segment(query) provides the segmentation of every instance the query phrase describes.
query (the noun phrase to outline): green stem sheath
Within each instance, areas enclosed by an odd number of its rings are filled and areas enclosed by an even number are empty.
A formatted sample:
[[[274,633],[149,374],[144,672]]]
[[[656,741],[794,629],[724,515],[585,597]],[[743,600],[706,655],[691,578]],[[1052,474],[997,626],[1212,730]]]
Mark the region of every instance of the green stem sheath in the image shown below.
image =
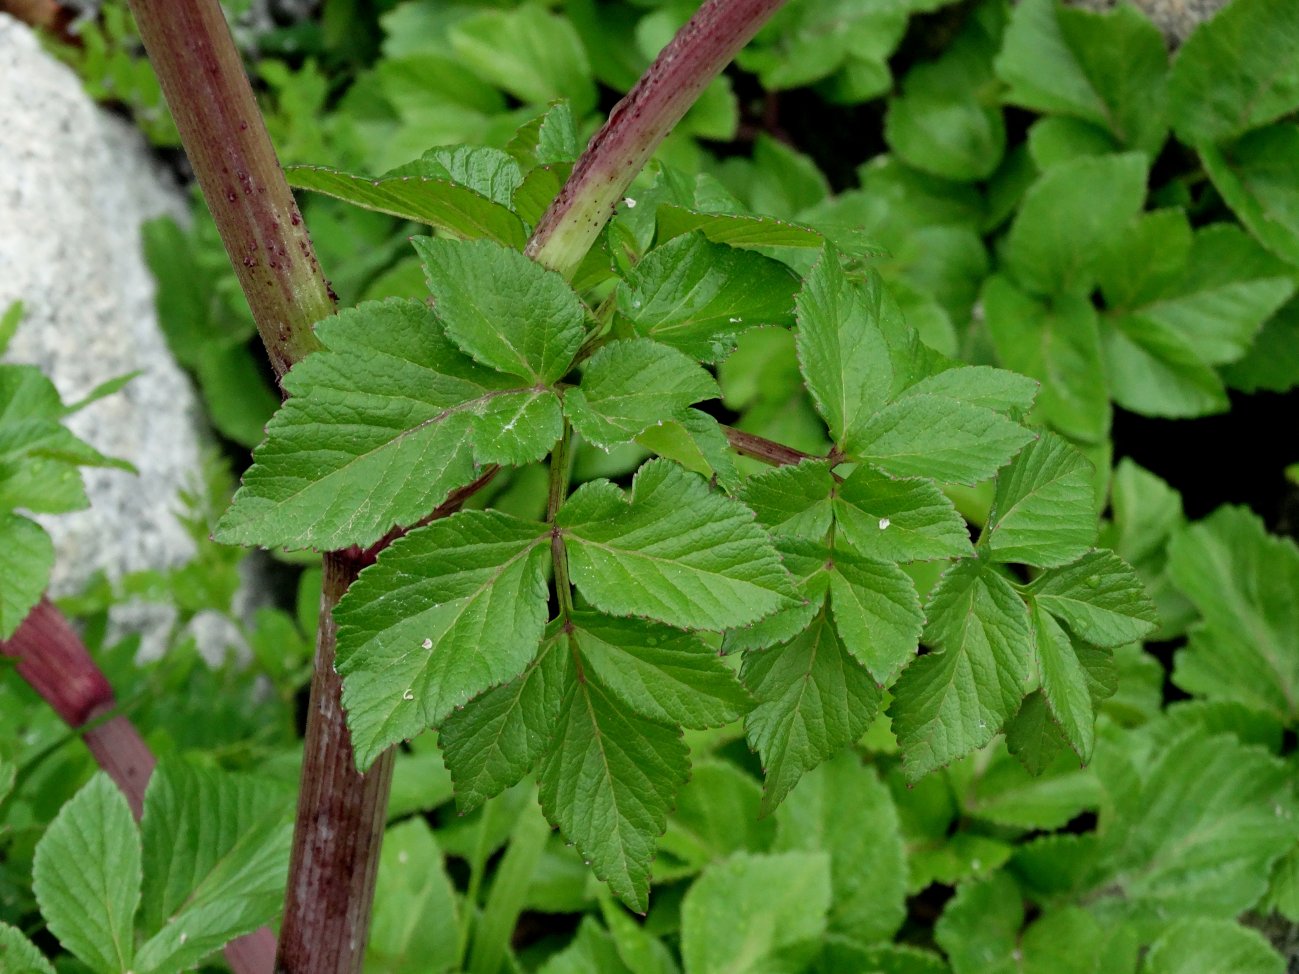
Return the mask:
[[[630,184],[660,144],[703,91],[786,0],[707,0],[666,46],[630,92],[615,106],[602,128],[594,135],[565,185],[539,223],[525,251],[533,260],[570,278],[607,223]]]

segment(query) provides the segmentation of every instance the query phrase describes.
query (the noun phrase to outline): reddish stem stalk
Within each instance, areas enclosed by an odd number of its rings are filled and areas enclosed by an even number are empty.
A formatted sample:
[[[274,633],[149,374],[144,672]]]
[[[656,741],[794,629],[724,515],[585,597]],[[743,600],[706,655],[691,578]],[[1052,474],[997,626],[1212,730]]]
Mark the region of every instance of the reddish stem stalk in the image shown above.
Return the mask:
[[[230,258],[277,376],[319,346],[311,325],[334,311],[335,299],[319,267],[307,230],[281,169],[238,52],[217,0],[131,0],[130,6],[196,176]]]
[[[816,457],[775,441],[730,427],[724,425],[722,428],[731,446],[737,453],[775,466],[794,465]]]
[[[274,150],[230,32],[216,0],[131,0],[131,7],[185,147],[277,375],[320,346],[311,325],[333,312],[335,303]],[[347,554],[327,554],[324,559],[326,586],[318,643],[291,864],[277,970],[291,974],[360,973],[391,775],[391,753],[381,758],[367,775],[357,774],[341,702],[341,682],[334,670],[335,633],[330,612],[359,567]]]
[[[117,704],[112,688],[67,620],[48,599],[43,599],[27,616],[9,641],[0,640],[0,654],[16,660],[16,671],[73,730],[84,729],[82,737],[98,764],[122,790],[137,821],[141,817],[146,787],[157,761],[131,722],[121,714],[97,723],[95,719],[112,711]],[[275,935],[269,928],[262,928],[228,944],[224,952],[234,974],[269,974],[274,967]]]
[[[592,138],[569,179],[536,228],[525,252],[543,265],[571,277],[613,213],[615,205],[659,145],[703,91],[786,0],[707,0],[666,46],[630,92],[614,107],[603,127]]]
[[[333,552],[325,555],[321,610],[301,782],[298,821],[291,858],[288,902],[302,905],[287,916],[281,932],[277,972],[328,974],[361,971],[364,956],[395,752],[389,748],[364,775],[357,770],[341,703],[341,679],[335,671],[336,628],[331,611],[364,565],[364,559]],[[302,827],[309,814],[309,827]]]

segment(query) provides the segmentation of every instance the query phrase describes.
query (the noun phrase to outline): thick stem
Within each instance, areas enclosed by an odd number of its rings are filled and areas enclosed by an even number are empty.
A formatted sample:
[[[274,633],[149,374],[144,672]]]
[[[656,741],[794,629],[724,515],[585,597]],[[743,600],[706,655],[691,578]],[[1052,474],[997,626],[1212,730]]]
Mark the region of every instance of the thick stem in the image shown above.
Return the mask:
[[[107,680],[68,621],[48,599],[43,599],[29,614],[9,640],[0,640],[0,654],[16,660],[15,669],[71,728],[83,731],[82,738],[99,765],[121,789],[137,821],[142,815],[146,787],[157,761],[131,722],[121,714],[98,720],[116,708],[116,699]],[[229,943],[223,952],[234,974],[269,974],[273,968],[276,938],[270,928],[263,928]]]
[[[51,707],[65,723],[74,728],[80,728],[97,715],[112,709],[116,704],[112,688],[69,623],[49,599],[43,599],[30,612],[9,640],[0,642],[0,653],[16,660],[16,671]]]
[[[296,203],[280,167],[240,57],[217,0],[130,0],[130,7],[197,178],[247,300],[276,374],[281,376],[299,359],[319,347],[311,326],[334,311],[334,297],[322,273]]]
[[[593,137],[562,190],[536,228],[525,252],[542,264],[570,278],[613,213],[614,207],[645,163],[710,82],[786,0],[707,0],[660,54],[630,92],[614,108],[605,124]]]
[[[319,267],[311,242],[278,161],[226,22],[217,0],[131,0],[131,7],[190,160],[251,310],[277,376],[319,346],[311,326],[334,310],[335,299]],[[361,971],[391,773],[392,753],[381,757],[367,775],[357,774],[341,704],[341,681],[333,669],[335,632],[330,611],[358,569],[358,562],[341,553],[324,558],[326,585],[306,738],[302,782],[277,970],[298,974]]]
[[[277,971],[288,974],[350,974],[362,969],[395,751],[388,749],[364,775],[357,770],[341,704],[341,679],[335,671],[336,627],[331,612],[361,569],[362,561],[337,553],[325,554],[322,598],[295,835],[291,859],[285,918],[281,932]]]

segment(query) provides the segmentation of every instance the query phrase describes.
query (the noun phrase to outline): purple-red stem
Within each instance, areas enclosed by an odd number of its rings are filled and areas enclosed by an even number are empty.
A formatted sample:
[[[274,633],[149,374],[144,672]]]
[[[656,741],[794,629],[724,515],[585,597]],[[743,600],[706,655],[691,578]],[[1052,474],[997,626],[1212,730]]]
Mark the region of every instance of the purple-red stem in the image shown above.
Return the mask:
[[[613,213],[614,207],[665,137],[705,89],[786,0],[707,0],[666,46],[630,92],[613,109],[604,125],[592,138],[569,179],[536,228],[525,252],[543,265],[571,277]]]
[[[795,465],[809,459],[819,459],[811,455],[772,440],[727,426],[722,426],[723,430],[731,447],[739,454],[776,466]]]
[[[48,599],[43,599],[27,616],[9,640],[0,640],[0,654],[16,660],[16,672],[43,698],[67,725],[75,730],[83,729],[82,738],[99,765],[122,790],[137,821],[142,815],[146,787],[157,761],[128,718],[119,714],[98,720],[118,706],[111,686],[68,621]],[[269,928],[262,928],[227,944],[224,953],[234,974],[268,974],[274,969],[275,935]]]
[[[320,620],[302,772],[298,823],[289,872],[288,902],[300,904],[297,913],[311,922],[285,923],[281,933],[277,971],[323,974],[361,971],[390,787],[395,750],[386,750],[365,774],[358,773],[341,703],[342,682],[333,666],[336,631],[331,611],[364,565],[365,558],[333,553],[325,555]],[[309,809],[310,822],[302,822]]]
[[[131,0],[131,9],[199,183],[249,305],[277,376],[319,346],[311,326],[335,310],[335,303],[274,150],[233,39],[217,0]],[[334,670],[335,636],[330,610],[359,569],[357,560],[344,553],[327,553],[323,559],[326,588],[318,637],[300,792],[277,970],[295,974],[353,974],[361,970],[387,801],[391,755],[383,756],[368,775],[356,772],[341,703],[341,683]]]
[[[334,311],[335,299],[317,261],[314,249],[274,150],[261,113],[219,3],[214,0],[130,0],[131,9],[198,182],[212,214],[277,376],[319,346],[311,326]]]

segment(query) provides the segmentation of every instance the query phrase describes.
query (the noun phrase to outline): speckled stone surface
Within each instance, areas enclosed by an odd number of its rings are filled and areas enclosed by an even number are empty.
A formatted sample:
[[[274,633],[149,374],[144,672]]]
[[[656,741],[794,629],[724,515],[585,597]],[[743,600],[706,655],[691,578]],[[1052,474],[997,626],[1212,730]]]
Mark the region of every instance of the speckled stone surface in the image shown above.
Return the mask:
[[[1171,46],[1180,45],[1190,34],[1198,24],[1213,17],[1230,0],[1066,0],[1070,5],[1095,11],[1109,10],[1122,2],[1127,2],[1143,11],[1147,16],[1161,31]],[[1290,0],[1278,0],[1278,2],[1290,2]]]
[[[68,422],[74,431],[104,453],[131,461],[140,475],[113,470],[86,470],[85,477],[92,505],[87,511],[41,519],[57,543],[54,593],[73,592],[98,570],[115,576],[134,570],[172,566],[189,558],[193,545],[173,515],[178,508],[177,492],[195,478],[204,428],[193,389],[170,355],[155,318],[152,281],[142,256],[140,222],[163,213],[184,216],[184,196],[154,163],[145,144],[131,126],[93,106],[70,71],[44,53],[29,28],[0,13],[0,308],[22,299],[27,313],[6,357],[40,366],[70,402],[105,380],[137,369],[143,373],[118,393],[87,408]],[[161,623],[150,622],[144,628],[155,632]]]

